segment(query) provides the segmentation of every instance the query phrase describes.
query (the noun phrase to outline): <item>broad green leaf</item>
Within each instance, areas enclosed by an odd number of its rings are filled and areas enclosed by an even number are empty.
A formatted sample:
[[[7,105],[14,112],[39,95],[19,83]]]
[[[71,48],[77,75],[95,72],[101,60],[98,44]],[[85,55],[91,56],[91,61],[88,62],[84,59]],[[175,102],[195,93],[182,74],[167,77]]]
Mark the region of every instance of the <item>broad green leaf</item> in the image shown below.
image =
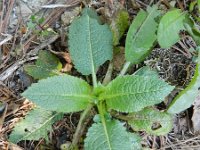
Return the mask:
[[[148,78],[153,78],[151,77],[159,78],[158,72],[155,71],[157,70],[154,70],[147,66],[144,66],[138,70],[133,74],[135,75],[144,76]]]
[[[99,22],[91,12],[92,10],[88,11],[84,11],[83,15],[79,18],[74,20],[71,25],[69,29],[69,47],[70,55],[74,64],[76,69],[84,75],[88,75],[96,72],[97,68],[101,65],[107,60],[111,60],[112,58],[112,34],[109,28],[109,26],[105,25],[100,25]]]
[[[96,11],[91,8],[85,8],[84,10],[83,8],[82,14],[84,15],[88,15],[89,17],[97,20],[99,24],[102,24],[102,20],[101,22],[100,16],[99,18],[96,12]]]
[[[163,48],[168,48],[172,46],[174,44],[180,40],[179,32],[185,29],[184,26],[184,21],[187,15],[186,13],[181,11],[182,10],[176,9],[171,11],[170,11],[165,14],[162,18],[159,24],[158,30],[158,34],[157,36],[159,45]]]
[[[106,123],[106,127],[104,127],[102,123],[95,123],[89,128],[86,139],[85,140],[84,149],[87,150],[131,150],[141,150],[140,137],[135,134],[129,133],[127,132],[125,127],[122,126],[124,125],[117,120],[108,121],[107,119]]]
[[[84,110],[87,106],[92,100],[91,92],[91,88],[85,81],[75,77],[67,75],[62,75],[64,76],[56,76],[41,80],[37,83],[34,84],[25,91],[22,95],[41,107],[43,107],[48,110],[62,112],[75,112],[79,111]]]
[[[155,18],[159,15],[159,11],[157,10],[157,6],[153,6],[152,8],[148,7],[148,12],[143,11],[145,10],[140,10],[140,11],[136,17],[133,21],[129,29],[126,39],[125,54],[126,60],[135,64],[137,64],[144,60],[144,59],[149,53],[156,39],[156,35],[157,25],[159,25],[155,22]]]
[[[52,124],[61,119],[62,119],[63,115],[62,113],[56,113],[39,108],[37,108],[32,110],[31,110],[28,115],[15,126],[12,132],[9,137],[9,141],[13,142],[14,143],[18,143],[19,141],[26,140],[40,140],[40,138],[42,138],[46,139],[47,142],[48,140],[48,134],[52,129]]]
[[[188,18],[185,23],[184,26],[187,31],[192,37],[199,46],[200,44],[200,30],[197,28],[199,28],[197,24],[190,18]]]
[[[138,112],[129,114],[127,117],[129,118],[128,122],[132,127],[135,131],[145,131],[150,134],[159,135],[163,135],[167,134],[172,130],[173,124],[173,119],[171,115],[165,112],[160,112],[160,111],[149,108],[144,108],[144,109]]]
[[[131,141],[131,144],[133,145],[131,145],[133,149],[134,150],[142,150],[141,141],[141,139],[139,135],[131,133],[129,133],[129,137]]]
[[[113,109],[122,112],[136,112],[141,110],[145,107],[153,105],[162,102],[167,95],[172,91],[174,87],[169,85],[165,82],[161,80],[158,78],[148,78],[148,79],[144,76],[140,76],[134,75],[132,76],[128,75],[126,76],[122,76],[115,79],[106,86],[106,88],[105,92],[100,95],[100,99],[104,99],[106,100],[107,108],[109,109]]]
[[[199,13],[200,11],[200,0],[197,0],[198,7]]]
[[[110,25],[113,35],[113,45],[115,45],[115,46],[119,44],[119,41],[127,29],[129,25],[129,16],[127,11],[123,10],[119,10],[116,14],[114,18],[112,18],[112,21]]]
[[[54,55],[47,51],[40,51],[39,53],[39,57],[35,64],[36,65],[25,65],[24,70],[35,79],[41,79],[56,75],[58,75],[60,70],[62,69],[62,65],[58,58]]]
[[[200,45],[200,32],[198,30],[194,30],[196,29],[187,24],[185,24],[185,27],[188,32],[192,37],[196,43]]]
[[[190,107],[193,103],[198,94],[200,85],[200,54],[199,52],[198,62],[196,68],[196,70],[194,76],[188,86],[182,91],[177,95],[170,105],[167,111],[168,113],[172,113],[173,114],[179,113],[184,110]]]

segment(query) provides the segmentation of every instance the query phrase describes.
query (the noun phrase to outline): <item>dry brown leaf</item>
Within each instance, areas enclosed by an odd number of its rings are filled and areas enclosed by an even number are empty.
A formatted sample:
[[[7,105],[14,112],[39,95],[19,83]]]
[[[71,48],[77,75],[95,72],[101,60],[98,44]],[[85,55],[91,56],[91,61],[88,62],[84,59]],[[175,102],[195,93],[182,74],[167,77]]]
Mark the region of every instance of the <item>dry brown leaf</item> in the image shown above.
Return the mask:
[[[71,71],[72,67],[72,66],[73,65],[66,63],[62,69],[61,72],[66,73]]]
[[[125,54],[124,50],[125,52],[124,47],[120,47],[119,50],[120,48],[119,53],[118,51],[115,55],[114,53],[113,64],[114,70],[119,71],[122,69],[124,62],[125,64],[125,59],[124,52]]]
[[[68,52],[58,52],[51,50],[51,48],[48,49],[54,54],[58,56],[63,58],[66,62],[66,64],[65,64],[63,69],[60,71],[67,73],[65,72],[70,72],[72,68],[72,63],[71,65],[72,61],[70,55]]]
[[[50,49],[49,49],[52,53],[58,56],[63,58],[67,63],[71,63],[71,61],[70,54],[67,52],[60,52],[54,51]]]

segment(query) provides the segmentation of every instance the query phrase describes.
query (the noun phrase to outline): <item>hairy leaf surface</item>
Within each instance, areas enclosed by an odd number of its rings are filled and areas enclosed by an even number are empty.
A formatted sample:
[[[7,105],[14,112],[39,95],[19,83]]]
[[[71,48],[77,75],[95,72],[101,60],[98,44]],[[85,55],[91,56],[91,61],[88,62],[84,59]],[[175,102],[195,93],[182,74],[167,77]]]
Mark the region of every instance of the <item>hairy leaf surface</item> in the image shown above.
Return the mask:
[[[38,108],[31,110],[27,116],[20,122],[15,126],[11,134],[10,133],[9,141],[13,142],[14,143],[18,143],[19,141],[26,140],[40,140],[40,138],[42,138],[46,139],[47,142],[48,140],[48,132],[52,130],[52,124],[61,119],[62,119],[63,115],[62,113],[54,113],[50,111],[45,110],[41,108]]]
[[[106,86],[107,89],[104,91],[106,92],[101,95],[100,94],[100,99],[105,99],[108,109],[113,109],[122,112],[136,112],[142,110],[144,107],[153,105],[162,102],[167,95],[171,92],[174,87],[169,85],[165,82],[155,77],[146,79],[146,77],[144,76],[140,76],[134,75],[132,76],[128,75],[126,76],[118,77]]]
[[[96,69],[101,65],[107,60],[111,60],[112,58],[112,34],[109,28],[109,26],[105,25],[100,25],[94,14],[95,13],[90,12],[93,10],[85,10],[83,14],[80,18],[74,20],[71,25],[69,29],[69,47],[70,55],[74,64],[76,69],[84,75],[88,75],[96,72]]]
[[[37,60],[35,65],[25,65],[24,70],[35,79],[41,79],[56,75],[58,75],[60,70],[62,69],[62,65],[58,58],[54,55],[47,51],[40,51],[38,60]]]
[[[141,62],[149,53],[156,39],[156,36],[157,24],[154,19],[159,15],[159,11],[157,10],[157,6],[153,6],[152,8],[148,7],[148,12],[143,11],[145,10],[140,10],[140,11],[136,17],[133,21],[129,29],[126,39],[125,54],[126,60],[135,64],[137,64]]]
[[[89,17],[97,20],[99,24],[102,24],[102,22],[100,18],[97,14],[96,11],[90,8],[85,8],[84,10],[83,8],[82,14],[84,15],[88,15]]]
[[[198,94],[200,85],[200,54],[199,52],[198,62],[194,76],[188,86],[182,91],[178,94],[172,102],[167,111],[168,112],[174,114],[179,113],[184,110],[190,107],[195,100]]]
[[[162,48],[168,48],[172,46],[174,44],[180,40],[180,38],[179,34],[180,30],[184,30],[184,21],[186,17],[186,13],[185,12],[181,12],[181,10],[177,9],[170,11],[165,14],[162,18],[159,24],[158,30],[158,34],[157,36],[159,44],[161,47]]]
[[[160,112],[160,111],[149,108],[144,108],[144,109],[138,112],[129,114],[128,117],[129,118],[128,122],[132,127],[135,131],[145,131],[150,134],[160,135],[164,135],[169,133],[172,129],[173,125],[173,120],[171,115],[165,112]]]
[[[22,95],[27,98],[34,102],[35,104],[45,108],[45,109],[54,111],[63,112],[73,112],[80,111],[84,109],[85,109],[92,99],[91,92],[91,87],[83,80],[72,76],[66,75],[62,75],[64,76],[56,76],[41,80],[37,83],[34,84],[25,91]]]
[[[102,123],[95,123],[89,128],[86,139],[85,140],[85,145],[84,143],[85,150],[120,150],[141,150],[140,137],[135,134],[128,133],[122,123],[121,123],[117,120],[113,120],[111,121],[106,121],[106,130],[104,127]]]

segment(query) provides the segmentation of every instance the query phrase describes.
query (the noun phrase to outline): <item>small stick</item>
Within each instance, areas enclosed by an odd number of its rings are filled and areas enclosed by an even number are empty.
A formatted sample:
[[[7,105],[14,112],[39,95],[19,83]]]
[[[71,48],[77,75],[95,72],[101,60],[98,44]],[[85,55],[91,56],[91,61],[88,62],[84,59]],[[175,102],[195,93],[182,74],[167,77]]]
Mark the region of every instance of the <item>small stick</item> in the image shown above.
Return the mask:
[[[2,104],[0,107],[1,107],[0,110],[0,131],[1,131],[4,121],[7,111],[8,104],[6,103]]]
[[[4,6],[5,0],[3,0],[2,3],[2,10],[0,12],[0,17],[1,15],[0,22],[0,33],[2,33],[3,27],[3,19],[5,8]]]
[[[32,57],[24,60],[20,60],[16,62],[8,68],[7,69],[3,71],[4,72],[0,74],[0,81],[2,81],[2,82],[8,78],[10,76],[23,64],[27,61],[33,60],[37,58],[38,57]]]
[[[145,7],[149,6],[143,2],[139,0],[134,0]]]
[[[168,7],[166,8],[171,8],[171,6],[167,0],[161,0],[161,3],[162,1],[164,5]],[[159,2],[160,2],[160,1],[159,0]]]
[[[0,46],[7,42],[8,41],[12,39],[12,35],[6,34],[1,33],[1,35],[5,36],[6,38],[0,42]]]
[[[9,6],[4,20],[3,25],[3,30],[0,31],[2,32],[6,32],[7,29],[9,25],[8,26],[9,21],[9,17],[13,9],[13,8],[15,1],[16,0],[11,0],[7,3],[9,3]]]
[[[113,61],[110,61],[107,72],[103,81],[103,85],[106,85],[111,81],[113,69]]]
[[[32,56],[37,55],[37,54],[39,50],[44,48],[49,45],[55,41],[59,38],[59,35],[56,35],[52,37],[45,42],[41,43],[40,45],[36,47],[27,54],[28,57]]]

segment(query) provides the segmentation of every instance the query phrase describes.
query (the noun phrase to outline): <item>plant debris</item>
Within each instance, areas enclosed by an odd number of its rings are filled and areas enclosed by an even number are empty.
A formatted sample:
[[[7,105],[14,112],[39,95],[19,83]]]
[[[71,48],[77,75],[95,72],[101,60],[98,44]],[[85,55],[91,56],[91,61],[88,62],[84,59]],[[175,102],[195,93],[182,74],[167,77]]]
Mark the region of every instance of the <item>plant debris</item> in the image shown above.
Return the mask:
[[[22,93],[40,78],[48,78],[50,73],[52,76],[56,74],[69,74],[85,80],[92,85],[91,69],[87,66],[82,70],[73,63],[75,57],[79,57],[75,52],[73,55],[69,52],[73,48],[84,53],[85,49],[77,49],[80,39],[75,43],[67,43],[70,39],[69,35],[71,23],[81,16],[83,9],[88,7],[95,11],[95,15],[88,11],[82,14],[86,13],[101,27],[104,23],[110,25],[114,36],[113,43],[114,57],[112,61],[108,61],[104,63],[103,56],[110,47],[102,49],[102,61],[94,68],[93,72],[97,72],[97,78],[106,86],[113,79],[120,74],[128,73],[133,74],[144,66],[148,66],[150,70],[156,71],[160,79],[176,87],[169,96],[166,97],[164,102],[147,109],[149,112],[157,110],[162,112],[162,114],[168,116],[166,110],[177,95],[190,84],[194,76],[199,52],[200,26],[200,4],[198,0],[177,1],[173,0],[112,0],[54,0],[32,0],[34,1],[20,0],[16,1],[10,0],[3,0],[0,4],[0,93],[0,150],[47,149],[59,149],[64,150],[72,144],[78,144],[78,149],[83,149],[84,145],[84,140],[87,135],[87,131],[100,130],[101,126],[98,121],[98,116],[96,122],[91,117],[98,113],[96,109],[92,109],[85,122],[78,123],[81,117],[80,112],[63,114],[62,118],[58,119],[52,126],[52,130],[48,132],[46,139],[20,141],[16,145],[8,140],[14,127],[30,113],[35,108],[35,104],[28,100],[22,97]],[[173,128],[169,134],[148,135],[145,131],[141,130],[138,137],[135,135],[141,143],[143,148],[158,149],[199,149],[200,145],[200,129],[199,94],[192,106],[186,110],[178,114],[174,115]],[[136,49],[142,38],[151,36],[151,32],[154,32],[150,43],[144,43],[142,58],[138,60],[134,60],[134,65],[128,65],[125,71],[120,72],[124,67],[126,57],[131,61],[138,56],[137,51],[133,58],[131,48]],[[156,29],[160,20],[163,24],[170,19],[166,17],[173,11],[176,12],[180,22],[177,28],[176,23],[169,25],[170,28],[163,28],[173,31],[175,41],[163,32],[161,23],[158,32]],[[149,121],[143,120],[151,124],[151,128],[143,126],[149,132],[153,133],[160,129],[162,124],[166,125],[162,119],[161,124],[155,119]],[[127,123],[122,127],[128,131],[132,132],[141,128],[133,122],[131,126]],[[126,52],[126,35],[130,36],[129,45],[133,39],[135,44],[130,46],[129,55],[124,56]],[[106,31],[103,35],[100,31],[94,41],[95,45],[97,38],[101,35],[106,37],[111,43],[111,34],[106,36],[108,32],[106,27]],[[123,125],[119,122],[113,121],[105,123],[111,126],[118,127]],[[131,22],[134,22],[135,26],[132,31],[140,34],[127,33],[131,26]],[[116,117],[127,117],[127,113],[115,113]],[[104,90],[103,86],[95,91],[98,96]],[[40,68],[40,71],[32,69],[30,70],[30,66],[36,66]],[[153,29],[148,28],[152,22],[156,24]],[[138,22],[148,29],[137,27]],[[156,5],[158,10],[149,9]],[[156,38],[157,31],[159,35],[158,44]],[[80,75],[85,71],[88,76]],[[40,53],[49,53],[42,57]],[[101,19],[95,20],[96,14]],[[41,77],[34,77],[35,72]],[[97,50],[103,48],[100,46],[96,46]],[[111,60],[111,54],[110,56],[104,60]],[[120,131],[125,138],[125,132]],[[46,76],[42,76],[46,69]],[[168,14],[165,17],[161,18],[164,14]],[[81,22],[80,27],[86,22]],[[77,132],[78,127],[83,127]],[[143,21],[139,16],[143,15]],[[113,107],[110,101],[109,107]],[[88,142],[86,147],[91,145]],[[173,41],[174,46],[170,46]],[[134,129],[134,124],[138,127]],[[75,135],[80,132],[80,136]],[[154,16],[149,19],[148,16]],[[151,75],[147,74],[146,78]],[[145,112],[141,112],[138,116]],[[93,124],[92,128],[88,128]],[[45,67],[44,62],[47,62]]]

